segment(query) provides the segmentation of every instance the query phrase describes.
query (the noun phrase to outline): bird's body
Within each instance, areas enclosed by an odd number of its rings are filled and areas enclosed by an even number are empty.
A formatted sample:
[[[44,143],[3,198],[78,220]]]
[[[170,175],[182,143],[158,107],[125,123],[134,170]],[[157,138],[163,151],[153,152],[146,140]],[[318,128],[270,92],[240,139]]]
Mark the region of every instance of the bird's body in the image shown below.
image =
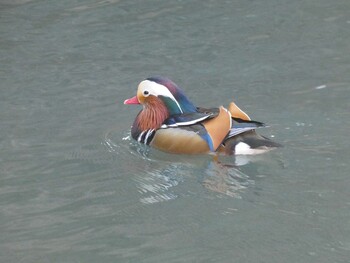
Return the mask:
[[[142,104],[143,108],[136,117],[131,129],[131,134],[134,139],[140,142],[151,146],[166,152],[184,154],[197,154],[215,152],[224,153],[229,155],[234,154],[254,154],[261,153],[280,146],[279,144],[259,135],[255,131],[256,128],[265,126],[263,123],[250,120],[249,116],[238,107],[235,103],[231,102],[228,109],[222,107],[209,109],[196,107],[185,95],[183,91],[177,85],[167,78],[157,77],[153,77],[145,80],[139,84],[137,94],[135,97],[125,100],[124,104]]]

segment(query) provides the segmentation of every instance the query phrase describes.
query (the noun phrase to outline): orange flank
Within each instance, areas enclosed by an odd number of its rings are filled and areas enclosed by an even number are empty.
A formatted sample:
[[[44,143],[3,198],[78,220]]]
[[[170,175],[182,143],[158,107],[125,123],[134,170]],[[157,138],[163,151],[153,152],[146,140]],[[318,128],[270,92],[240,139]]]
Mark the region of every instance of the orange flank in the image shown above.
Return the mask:
[[[229,132],[231,128],[232,122],[231,115],[225,108],[221,106],[220,109],[219,115],[216,117],[207,121],[203,122],[203,124],[212,140],[213,144],[214,151],[220,146]]]

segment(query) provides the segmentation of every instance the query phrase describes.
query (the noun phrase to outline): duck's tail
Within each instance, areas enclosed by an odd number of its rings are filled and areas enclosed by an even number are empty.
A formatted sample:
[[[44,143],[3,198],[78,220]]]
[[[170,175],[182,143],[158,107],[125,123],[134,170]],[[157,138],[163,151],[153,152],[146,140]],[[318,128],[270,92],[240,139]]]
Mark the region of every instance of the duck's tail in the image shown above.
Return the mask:
[[[251,131],[248,131],[238,135],[230,138],[226,140],[223,144],[221,151],[228,155],[253,155],[263,153],[282,146],[280,143],[275,142],[264,136],[257,134],[255,130]]]
[[[266,137],[256,133],[255,128],[264,127],[265,125],[260,122],[252,121],[250,117],[233,102],[231,102],[228,109],[232,116],[233,121],[232,124],[232,129],[220,148],[220,152],[230,155],[251,155],[263,153],[271,150],[275,148],[282,147],[282,145],[273,141]]]

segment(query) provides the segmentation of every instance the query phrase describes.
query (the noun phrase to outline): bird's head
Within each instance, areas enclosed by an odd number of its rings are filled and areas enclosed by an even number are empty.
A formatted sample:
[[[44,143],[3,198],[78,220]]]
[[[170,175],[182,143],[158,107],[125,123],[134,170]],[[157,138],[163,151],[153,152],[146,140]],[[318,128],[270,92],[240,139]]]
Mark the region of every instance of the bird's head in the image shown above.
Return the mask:
[[[186,113],[189,112],[195,112],[196,108],[193,104],[185,95],[181,88],[180,88],[173,82],[169,79],[162,77],[151,77],[142,81],[138,86],[137,95],[131,98],[124,101],[124,104],[142,104],[145,108],[154,107],[161,104],[167,108],[169,115]]]

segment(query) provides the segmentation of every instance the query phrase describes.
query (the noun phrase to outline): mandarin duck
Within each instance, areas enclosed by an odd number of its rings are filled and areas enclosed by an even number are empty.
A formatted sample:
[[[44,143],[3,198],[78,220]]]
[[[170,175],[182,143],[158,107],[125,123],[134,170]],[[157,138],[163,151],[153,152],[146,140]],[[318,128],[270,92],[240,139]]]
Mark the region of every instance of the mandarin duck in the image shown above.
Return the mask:
[[[169,79],[162,77],[149,77],[138,84],[137,95],[124,101],[124,104],[140,104],[144,107],[138,114],[131,128],[131,134],[132,138],[140,142],[151,146],[165,152],[182,154],[223,153],[228,155],[251,154],[256,154],[265,152],[281,145],[263,136],[257,134],[255,130],[265,125],[260,122],[251,120],[249,116],[243,111],[232,101],[227,109],[222,106],[218,108],[209,108],[196,107],[185,95],[182,89]]]

